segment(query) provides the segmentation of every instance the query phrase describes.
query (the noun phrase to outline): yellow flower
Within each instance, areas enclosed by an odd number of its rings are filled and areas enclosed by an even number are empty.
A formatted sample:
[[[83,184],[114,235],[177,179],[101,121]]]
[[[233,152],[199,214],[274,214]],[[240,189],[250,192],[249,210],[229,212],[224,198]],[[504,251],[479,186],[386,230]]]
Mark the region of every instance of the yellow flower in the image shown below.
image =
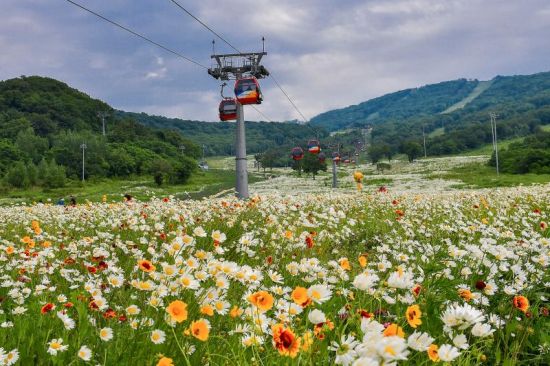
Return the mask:
[[[435,344],[431,344],[428,349],[427,352],[429,357],[431,361],[436,362],[440,361],[439,360],[438,350],[438,346]]]
[[[230,315],[233,319],[234,318],[238,317],[243,314],[244,311],[238,307],[237,306],[233,306],[233,307],[230,311]]]
[[[347,271],[350,271],[351,269],[351,267],[348,259],[346,258],[342,258],[339,260],[339,264],[341,268]]]
[[[166,310],[170,315],[172,319],[173,320],[179,323],[185,321],[187,318],[188,313],[187,312],[187,304],[182,301],[178,300],[174,300],[176,301],[171,302],[166,309]]]
[[[415,328],[423,322],[420,319],[422,313],[418,305],[413,305],[408,307],[406,311],[406,315],[407,321],[412,328]]]
[[[207,304],[208,305],[203,305],[200,309],[201,314],[204,314],[209,316],[213,316],[214,314],[214,310],[212,306]]]
[[[365,268],[367,264],[367,257],[364,255],[360,255],[358,259],[359,261],[360,266],[363,268]]]

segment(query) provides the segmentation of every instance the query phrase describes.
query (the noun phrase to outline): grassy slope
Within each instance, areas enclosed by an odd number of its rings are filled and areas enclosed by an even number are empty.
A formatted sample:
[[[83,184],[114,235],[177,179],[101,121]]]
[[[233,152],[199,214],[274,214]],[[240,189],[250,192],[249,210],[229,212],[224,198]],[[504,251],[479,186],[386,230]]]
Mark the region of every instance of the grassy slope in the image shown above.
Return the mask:
[[[447,172],[439,174],[431,174],[427,178],[436,179],[443,179],[463,181],[463,183],[454,188],[485,188],[506,187],[523,185],[544,184],[550,182],[550,174],[525,174],[521,175],[515,174],[503,174],[497,175],[495,168],[482,164],[468,164],[464,166],[455,168]]]
[[[480,95],[492,85],[493,79],[488,81],[480,81],[478,84],[467,97],[451,106],[440,114],[445,114],[450,113],[456,110],[464,108],[468,104]]]
[[[15,202],[33,202],[41,200],[45,202],[49,199],[54,203],[63,196],[68,204],[69,196],[73,196],[80,202],[88,200],[94,202],[101,201],[103,194],[107,195],[108,200],[120,201],[123,195],[127,193],[141,200],[148,199],[154,196],[160,197],[174,195],[180,198],[200,198],[215,194],[221,191],[229,189],[235,185],[235,177],[233,171],[213,169],[205,172],[201,171],[195,173],[185,185],[165,185],[158,187],[150,177],[137,177],[131,180],[104,179],[82,183],[71,181],[66,187],[53,189],[32,188],[25,190],[14,190],[7,193],[0,200],[0,204]],[[252,183],[261,179],[251,174],[248,181]]]

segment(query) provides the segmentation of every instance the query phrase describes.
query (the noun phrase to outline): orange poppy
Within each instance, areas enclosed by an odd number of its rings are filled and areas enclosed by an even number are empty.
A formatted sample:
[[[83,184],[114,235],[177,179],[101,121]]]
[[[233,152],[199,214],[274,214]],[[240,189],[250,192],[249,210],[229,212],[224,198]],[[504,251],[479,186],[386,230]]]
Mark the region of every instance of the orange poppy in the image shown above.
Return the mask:
[[[252,294],[248,297],[248,300],[259,309],[263,311],[267,311],[271,309],[273,305],[274,301],[273,296],[267,292],[265,291],[259,291]]]
[[[402,338],[404,338],[405,334],[402,328],[397,325],[398,324],[392,323],[384,330],[383,335],[387,337],[390,336],[398,336]]]
[[[174,366],[173,361],[171,358],[165,357],[161,357],[156,366]]]
[[[281,355],[288,356],[294,359],[299,352],[301,343],[301,339],[294,334],[290,328],[286,328],[281,324],[277,324],[272,327],[273,339],[273,343],[275,347]]]
[[[469,302],[473,297],[473,296],[472,292],[468,289],[459,289],[458,292],[459,296],[464,300],[467,302]]]
[[[514,307],[523,312],[526,313],[529,307],[529,301],[526,297],[517,295],[519,296],[517,296],[514,297],[513,302]]]
[[[138,262],[139,267],[142,271],[147,272],[151,272],[155,270],[157,268],[149,261],[144,259],[139,261]]]
[[[176,301],[171,302],[166,309],[166,310],[170,315],[172,319],[173,320],[179,323],[185,321],[187,318],[188,313],[187,310],[187,304],[182,301],[178,300],[174,300]]]
[[[41,313],[44,314],[49,312],[54,309],[55,305],[51,303],[46,303],[41,309]]]
[[[210,325],[208,321],[204,319],[200,319],[200,320],[192,322],[190,328],[190,332],[193,336],[194,337],[202,341],[206,341],[209,337],[209,335]]]
[[[298,305],[303,306],[301,307],[306,307],[310,304],[311,304],[312,300],[308,295],[307,290],[306,288],[298,286],[292,291],[291,296],[293,301]]]

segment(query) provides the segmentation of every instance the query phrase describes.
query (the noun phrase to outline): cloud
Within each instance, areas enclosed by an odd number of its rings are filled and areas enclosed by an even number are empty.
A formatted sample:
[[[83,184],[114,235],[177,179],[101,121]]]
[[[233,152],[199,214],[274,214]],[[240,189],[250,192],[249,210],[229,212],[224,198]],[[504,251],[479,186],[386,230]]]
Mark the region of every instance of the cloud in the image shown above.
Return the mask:
[[[491,0],[352,0],[342,1],[322,0],[280,1],[256,0],[235,0],[231,2],[205,0],[198,2],[180,2],[238,49],[244,51],[262,50],[261,37],[265,35],[268,54],[263,62],[308,119],[327,110],[361,102],[388,92],[461,77],[487,79],[496,75],[523,74],[548,71],[549,50],[546,37],[550,32],[550,8],[546,0],[507,1]],[[55,77],[118,108],[189,119],[216,120],[220,85],[201,68],[145,42],[65,2],[3,0],[0,9],[0,79],[35,74]],[[215,37],[169,1],[115,0],[81,2],[85,5],[206,66],[210,66],[211,40]],[[271,79],[261,80],[265,100],[257,109],[273,120],[300,119],[299,114]],[[216,52],[235,52],[226,44],[217,38]],[[246,107],[246,119],[265,119],[252,108]]]

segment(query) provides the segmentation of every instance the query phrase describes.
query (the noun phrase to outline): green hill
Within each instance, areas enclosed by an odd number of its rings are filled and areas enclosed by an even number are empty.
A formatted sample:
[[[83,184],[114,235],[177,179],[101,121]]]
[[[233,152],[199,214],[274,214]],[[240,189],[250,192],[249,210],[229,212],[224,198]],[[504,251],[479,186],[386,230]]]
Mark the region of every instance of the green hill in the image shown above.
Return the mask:
[[[385,95],[356,105],[323,113],[311,119],[312,125],[321,126],[331,131],[343,129],[350,127],[359,127],[380,124],[388,120],[401,120],[413,117],[438,114],[465,98],[477,87],[479,81],[475,80],[458,79],[460,80],[443,82],[418,88],[404,90]]]
[[[322,126],[331,131],[345,129],[350,131],[339,139],[345,141],[356,138],[358,130],[371,126],[372,146],[383,146],[383,150],[394,154],[401,151],[402,146],[409,141],[422,144],[423,132],[427,135],[427,152],[431,155],[453,154],[477,148],[491,142],[492,136],[488,113],[498,112],[497,133],[500,139],[516,138],[534,133],[538,127],[550,124],[550,71],[531,75],[509,76],[498,76],[487,82],[482,82],[462,79],[430,85],[415,89],[409,89],[385,95],[354,106],[327,112],[313,118],[311,124],[318,126]]]
[[[4,177],[12,185],[25,187],[34,185],[61,186],[66,178],[80,179],[82,155],[81,144],[86,143],[86,178],[119,177],[134,175],[150,174],[160,170],[171,180],[181,182],[187,179],[196,166],[195,158],[200,155],[200,148],[176,131],[147,127],[129,118],[107,118],[107,136],[102,136],[102,124],[96,112],[113,110],[110,106],[56,80],[37,76],[23,77],[0,82],[0,177]],[[179,148],[183,144],[187,156],[183,157]]]
[[[168,118],[160,116],[153,116],[143,113],[134,113],[117,111],[117,116],[124,118],[130,118],[148,126],[159,128],[168,128],[178,130],[186,137],[198,144],[206,144],[206,155],[234,155],[233,149],[236,123],[232,122],[205,122],[185,120],[174,118]],[[270,149],[284,150],[284,155],[288,157],[291,147],[298,145],[304,145],[308,139],[328,136],[326,130],[320,127],[295,123],[271,122],[246,122],[246,131],[247,153],[252,154],[260,153]]]

